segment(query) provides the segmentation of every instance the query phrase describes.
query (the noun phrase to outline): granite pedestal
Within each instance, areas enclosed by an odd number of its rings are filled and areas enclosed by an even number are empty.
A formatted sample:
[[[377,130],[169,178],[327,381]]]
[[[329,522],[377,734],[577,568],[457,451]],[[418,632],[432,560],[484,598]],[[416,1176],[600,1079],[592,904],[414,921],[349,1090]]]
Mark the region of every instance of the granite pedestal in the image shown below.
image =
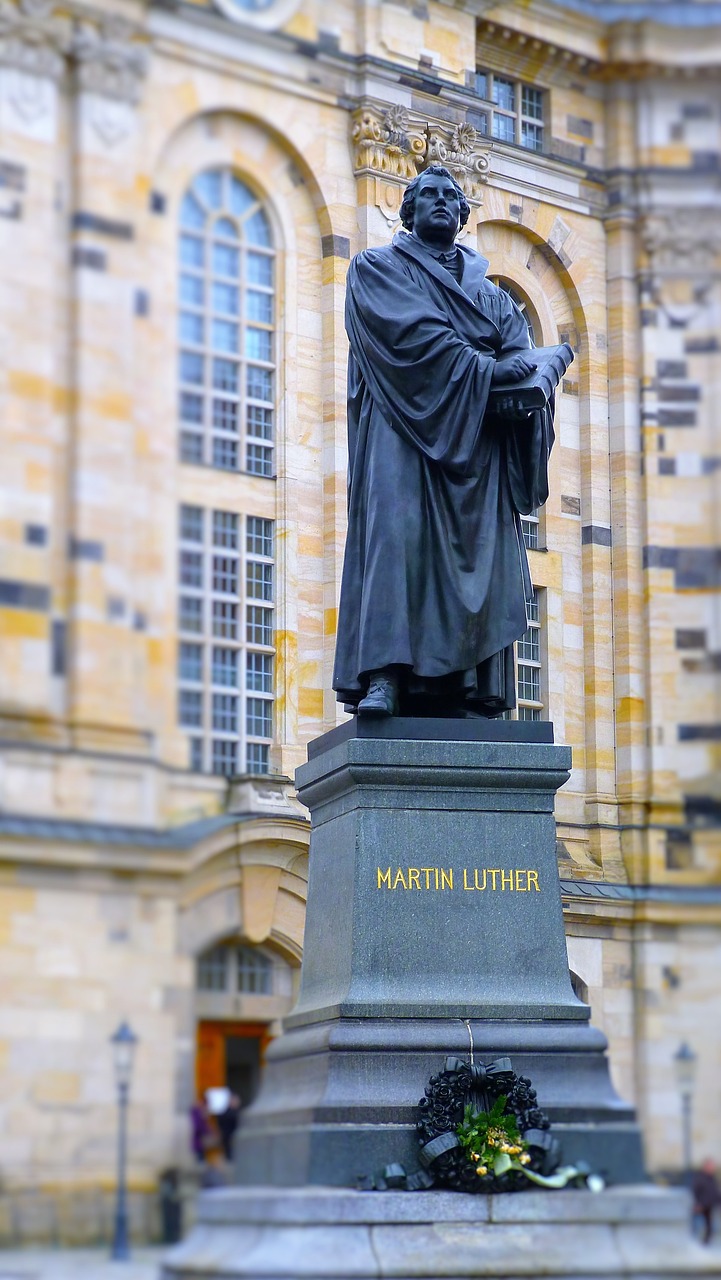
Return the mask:
[[[418,1101],[430,1076],[442,1068],[446,1054],[465,1056],[472,1050],[481,1062],[508,1054],[516,1072],[529,1075],[562,1143],[565,1160],[586,1159],[613,1181],[643,1178],[640,1138],[633,1111],[612,1091],[603,1035],[589,1025],[589,1008],[577,999],[570,984],[557,867],[553,808],[555,792],[568,778],[571,749],[553,744],[551,725],[487,721],[393,719],[385,721],[352,721],[311,744],[308,763],[297,772],[298,793],[312,813],[310,874],[301,990],[283,1035],[270,1047],[261,1095],[245,1115],[237,1146],[237,1179],[242,1184],[355,1186],[359,1177],[394,1161],[417,1168],[418,1152],[414,1129]]]
[[[393,720],[369,725],[353,721],[311,744],[309,763],[297,772],[298,791],[312,815],[309,895],[301,989],[296,1007],[269,1053],[261,1094],[244,1116],[237,1144],[236,1187],[202,1194],[197,1222],[189,1238],[166,1257],[164,1280],[270,1280],[397,1277],[570,1277],[685,1280],[696,1275],[719,1276],[713,1257],[690,1239],[688,1196],[644,1185],[640,1138],[633,1111],[614,1095],[602,1035],[589,1024],[589,1009],[575,997],[569,979],[555,849],[554,794],[568,777],[570,750],[553,745],[551,726],[506,722]],[[414,1129],[418,1100],[448,1054],[473,1055],[478,1062],[509,1055],[515,1070],[531,1076],[568,1161],[584,1159],[620,1186],[603,1191],[527,1191],[502,1195],[352,1190],[358,1178],[394,1161],[416,1169],[418,1152]]]

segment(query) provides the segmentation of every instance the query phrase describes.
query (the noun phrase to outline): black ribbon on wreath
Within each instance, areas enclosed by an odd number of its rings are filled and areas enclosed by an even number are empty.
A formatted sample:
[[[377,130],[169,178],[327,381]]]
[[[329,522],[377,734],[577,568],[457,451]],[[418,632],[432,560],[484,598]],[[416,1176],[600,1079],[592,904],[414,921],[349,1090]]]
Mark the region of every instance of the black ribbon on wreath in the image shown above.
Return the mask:
[[[454,1057],[447,1057],[445,1061],[444,1073],[454,1073],[462,1078],[469,1077],[469,1100],[477,1111],[488,1111],[499,1094],[511,1092],[515,1078],[509,1057],[503,1057],[485,1065],[473,1062],[469,1063]]]

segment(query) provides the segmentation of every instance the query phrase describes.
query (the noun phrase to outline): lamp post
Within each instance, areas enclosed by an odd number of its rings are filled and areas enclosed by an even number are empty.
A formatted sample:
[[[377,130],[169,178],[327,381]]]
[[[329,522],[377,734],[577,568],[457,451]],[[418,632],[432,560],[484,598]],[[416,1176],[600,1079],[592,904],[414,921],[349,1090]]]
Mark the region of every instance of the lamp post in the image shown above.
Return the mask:
[[[123,1021],[111,1038],[119,1109],[116,1207],[111,1259],[118,1261],[127,1261],[130,1257],[128,1226],[126,1178],[127,1132],[127,1111],[134,1053],[138,1040],[127,1021]]]
[[[685,1040],[679,1047],[674,1055],[674,1064],[677,1083],[681,1100],[684,1172],[688,1180],[691,1172],[692,1164],[691,1111],[697,1061],[697,1055]]]

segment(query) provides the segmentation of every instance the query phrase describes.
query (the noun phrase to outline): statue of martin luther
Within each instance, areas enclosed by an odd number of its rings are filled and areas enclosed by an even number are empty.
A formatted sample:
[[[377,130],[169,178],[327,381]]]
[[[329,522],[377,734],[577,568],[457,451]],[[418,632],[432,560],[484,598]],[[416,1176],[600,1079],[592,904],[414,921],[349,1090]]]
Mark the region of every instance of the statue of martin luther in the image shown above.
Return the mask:
[[[446,168],[433,164],[408,185],[400,211],[404,228],[390,245],[363,251],[351,263],[347,279],[346,326],[350,344],[348,371],[349,523],[341,590],[334,681],[338,699],[361,715],[496,715],[515,706],[513,644],[527,629],[525,602],[532,591],[519,518],[544,503],[548,495],[547,462],[553,439],[553,404],[527,415],[513,395],[513,386],[534,369],[527,325],[509,295],[486,279],[488,261],[475,250],[454,242],[470,211],[462,191]],[[493,418],[486,413],[490,388],[509,387]]]

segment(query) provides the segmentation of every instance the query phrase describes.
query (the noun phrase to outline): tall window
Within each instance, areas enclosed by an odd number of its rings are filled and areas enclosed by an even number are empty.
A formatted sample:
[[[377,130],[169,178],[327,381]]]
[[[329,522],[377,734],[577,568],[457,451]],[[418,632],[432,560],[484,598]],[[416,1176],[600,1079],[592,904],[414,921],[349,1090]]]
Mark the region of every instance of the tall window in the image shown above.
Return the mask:
[[[269,749],[272,738],[274,604],[274,523],[269,519],[184,504],[180,509],[179,572],[178,714],[180,726],[188,731],[190,768],[228,776],[241,772],[263,774],[269,771]]]
[[[543,150],[544,112],[544,96],[543,91],[531,85],[483,69],[475,74],[475,91],[488,107],[483,117],[485,124],[485,132],[498,140],[518,145],[539,152]]]
[[[538,593],[534,587],[531,599],[526,601],[527,630],[515,645],[516,667],[516,691],[517,709],[512,712],[504,712],[500,718],[507,720],[524,720],[539,721],[547,718],[543,698],[542,671],[543,649],[543,635],[540,615],[541,611]]]
[[[253,192],[230,171],[218,169],[202,172],[194,181],[181,203],[179,257],[179,404],[181,461],[269,477],[274,474],[273,450],[275,386],[274,289],[274,255],[268,218]]]
[[[526,601],[527,623],[527,630],[517,643],[517,719],[522,720],[541,720],[543,716],[542,685],[542,636],[540,618],[540,604],[537,591],[534,589],[530,600]]]
[[[536,550],[540,548],[540,524],[539,509],[535,508],[528,516],[522,516],[520,521],[522,534],[526,548]]]

